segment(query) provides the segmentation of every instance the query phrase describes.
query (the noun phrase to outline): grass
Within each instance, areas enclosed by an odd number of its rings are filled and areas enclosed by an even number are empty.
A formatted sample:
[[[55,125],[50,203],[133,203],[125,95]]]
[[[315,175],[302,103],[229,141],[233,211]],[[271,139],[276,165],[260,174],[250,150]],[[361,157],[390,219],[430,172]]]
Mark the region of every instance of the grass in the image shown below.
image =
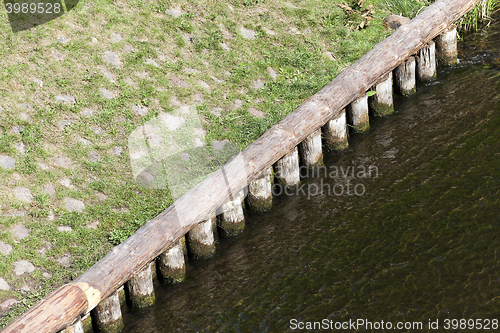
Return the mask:
[[[0,291],[0,302],[13,298],[19,302],[10,311],[0,315],[0,329],[48,293],[82,273],[146,222],[168,207],[179,193],[186,189],[150,188],[136,183],[130,157],[130,137],[134,132],[158,121],[158,116],[167,114],[181,117],[184,105],[195,111],[185,118],[185,131],[172,138],[174,145],[183,147],[202,159],[212,154],[206,168],[216,168],[229,156],[212,150],[211,142],[227,141],[230,153],[244,148],[306,100],[390,33],[383,28],[382,19],[390,13],[415,13],[422,4],[416,0],[409,5],[370,0],[366,2],[303,0],[275,2],[261,0],[229,1],[137,1],[81,0],[75,8],[58,18],[31,29],[12,33],[5,12],[0,13],[1,52],[0,97],[0,154],[17,159],[14,169],[0,169],[0,240],[14,248],[8,256],[0,255],[0,275],[10,286],[9,290]],[[34,273],[17,276],[12,271],[17,260],[29,260],[35,267]],[[64,207],[66,197],[85,202],[85,211],[71,212]],[[13,225],[22,225],[31,231],[29,237],[19,240],[10,232]],[[27,187],[33,196],[31,202],[20,201],[14,194],[14,188]],[[107,51],[118,55],[120,63],[116,66],[106,61]],[[75,97],[75,103],[56,102],[56,95]],[[193,151],[197,138],[207,143],[206,150]],[[241,28],[253,30],[255,39],[244,39]],[[175,17],[166,12],[173,8],[181,9],[181,16]],[[189,174],[192,179],[203,176],[205,169]],[[101,92],[104,88],[115,96],[108,100]],[[263,118],[252,115],[252,108],[264,113]],[[61,164],[59,158],[71,163],[69,168]],[[171,154],[171,158],[181,162],[180,155]],[[72,231],[61,231],[61,227],[70,227]],[[63,257],[69,257],[69,264],[62,261]],[[157,149],[150,141],[148,149]]]

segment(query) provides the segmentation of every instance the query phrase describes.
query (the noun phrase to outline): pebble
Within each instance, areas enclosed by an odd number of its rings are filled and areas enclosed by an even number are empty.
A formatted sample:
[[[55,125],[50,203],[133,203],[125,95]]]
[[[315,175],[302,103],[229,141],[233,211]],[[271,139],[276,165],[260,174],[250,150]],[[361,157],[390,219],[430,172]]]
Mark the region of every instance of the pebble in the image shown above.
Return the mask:
[[[138,105],[134,105],[132,108],[133,113],[139,116],[143,116],[147,114],[148,112],[148,108],[145,106]]]
[[[222,42],[223,43],[220,43],[221,48],[225,51],[228,52],[230,51],[230,49],[228,45],[226,43]]]
[[[61,226],[57,227],[57,230],[60,232],[71,232],[72,230],[72,228],[68,226]]]
[[[106,78],[112,82],[115,82],[113,75],[109,72],[102,68],[101,67],[101,72],[105,78]]]
[[[18,187],[14,189],[14,194],[18,200],[29,203],[33,201],[34,198],[30,190],[31,189],[29,189],[25,187]]]
[[[135,50],[132,46],[128,45],[125,45],[123,49],[124,52],[127,53],[131,53],[135,51]]]
[[[12,233],[16,238],[21,239],[27,238],[29,235],[29,230],[27,229],[22,225],[14,225],[11,229]]]
[[[7,311],[10,308],[14,305],[17,304],[17,300],[15,299],[9,299],[0,304],[0,311],[3,312]],[[0,286],[0,290],[2,290],[1,288]]]
[[[55,101],[58,102],[69,104],[73,104],[76,103],[76,99],[74,96],[68,95],[56,95],[55,97]]]
[[[39,85],[41,87],[43,86],[43,82],[42,80],[37,78],[33,78],[33,81]]]
[[[43,272],[45,273],[42,273],[42,276],[47,279],[49,279],[53,276],[49,273],[47,272]]]
[[[15,167],[16,161],[15,159],[5,155],[0,155],[0,167],[4,168],[5,169],[11,169]]]
[[[273,68],[269,67],[267,68],[267,72],[272,79],[275,80],[277,79],[277,73]]]
[[[14,262],[14,271],[17,276],[19,276],[28,273],[28,274],[33,272],[35,269],[35,268],[32,263],[26,260],[22,260]]]
[[[169,81],[170,81],[172,85],[179,87],[183,87],[187,86],[186,82],[179,78],[174,76],[171,76]]]
[[[94,129],[94,133],[97,135],[104,135],[106,133],[105,130],[101,127],[97,127]]]
[[[251,30],[252,29],[247,29],[243,27],[241,27],[240,32],[245,39],[247,39],[251,40],[255,39],[256,35],[255,31]]]
[[[264,87],[265,83],[260,80],[257,80],[252,83],[253,87],[257,90],[262,89]]]
[[[68,178],[64,178],[59,181],[61,185],[65,187],[70,189],[74,189],[74,187],[71,183],[71,180]]]
[[[200,104],[204,103],[204,100],[202,94],[195,94],[193,100],[193,104]]]
[[[243,101],[238,99],[235,99],[234,102],[234,109],[237,109],[243,106]]]
[[[90,117],[94,116],[95,112],[94,110],[87,108],[83,108],[81,112],[79,113],[82,115],[86,117]]]
[[[223,109],[219,107],[216,107],[212,109],[211,112],[214,115],[218,117],[220,117],[222,114]]]
[[[23,154],[26,153],[26,147],[24,143],[25,142],[17,142],[19,143],[15,143],[14,146],[19,152]]]
[[[169,15],[174,16],[172,17],[177,18],[181,16],[182,15],[182,11],[180,9],[176,8],[171,8],[173,9],[169,9],[165,12]]]
[[[31,122],[29,121],[31,120],[29,115],[27,113],[23,112],[22,111],[19,115],[20,119],[27,122]]]
[[[77,137],[78,143],[79,141],[82,145],[87,146],[91,145],[91,142],[90,141],[85,139],[81,137]]]
[[[53,53],[53,57],[58,61],[62,61],[64,59],[64,55],[58,51],[54,51]]]
[[[272,36],[276,35],[276,32],[273,31],[265,27],[263,27],[262,30],[268,35]]]
[[[336,61],[337,60],[335,56],[334,56],[332,52],[326,51],[322,53],[324,54],[324,56],[328,58],[328,59],[332,61]]]
[[[73,121],[68,119],[69,120],[64,120],[60,122],[59,123],[59,127],[63,130],[67,127],[72,125]]]
[[[57,167],[63,167],[61,168],[71,169],[73,166],[73,162],[69,159],[63,156],[58,156],[54,161],[54,165]]]
[[[12,251],[12,246],[1,241],[0,242],[0,253],[6,256],[8,256]]]
[[[150,65],[152,65],[156,67],[159,67],[159,65],[155,60],[148,58],[144,60],[145,64]]]
[[[70,212],[81,212],[85,209],[85,205],[82,201],[75,199],[67,197],[64,200],[65,205],[66,209]]]
[[[120,41],[122,40],[122,36],[121,35],[116,33],[112,33],[112,35],[111,36],[114,41]]]
[[[57,262],[62,266],[65,267],[69,267],[71,263],[70,260],[71,257],[68,255],[62,257],[58,259],[57,258]]]
[[[228,142],[226,141],[219,141],[216,140],[212,141],[212,149],[215,151],[219,151],[223,149],[224,147]]]
[[[61,35],[58,39],[59,42],[64,43],[64,44],[68,42],[68,40],[65,36]]]
[[[112,151],[112,155],[114,156],[118,156],[122,154],[123,148],[119,146],[115,146],[117,147],[113,147]]]
[[[91,151],[88,157],[88,160],[91,162],[96,162],[100,160],[101,159],[101,155],[97,152],[96,151],[92,151],[92,153]]]
[[[96,195],[100,201],[103,201],[107,199],[108,197],[108,196],[102,193],[98,192]]]
[[[43,187],[42,192],[47,194],[51,197],[54,196],[55,192],[55,188],[51,183],[47,184]]]
[[[7,283],[3,278],[0,278],[0,290],[4,290],[6,291],[10,290],[10,286]]]
[[[109,64],[119,67],[121,64],[121,62],[118,55],[113,52],[109,51],[106,51],[104,54],[104,61],[108,63]]]
[[[107,89],[103,88],[99,88],[99,92],[102,97],[107,100],[110,100],[115,98],[115,94],[111,91]]]
[[[87,228],[92,229],[97,229],[99,224],[99,221],[94,221],[96,222],[87,223],[86,226]]]
[[[250,108],[248,109],[250,113],[256,117],[261,119],[265,118],[265,113],[262,111],[258,110],[254,108]]]

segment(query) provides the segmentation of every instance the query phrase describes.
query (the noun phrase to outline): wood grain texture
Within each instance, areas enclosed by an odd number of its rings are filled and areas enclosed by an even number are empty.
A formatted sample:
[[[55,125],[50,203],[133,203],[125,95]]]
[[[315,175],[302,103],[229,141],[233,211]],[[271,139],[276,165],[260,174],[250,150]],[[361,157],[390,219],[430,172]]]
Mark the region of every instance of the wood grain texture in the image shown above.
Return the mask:
[[[197,223],[210,217],[210,213],[219,207],[284,155],[295,147],[311,133],[325,124],[328,120],[338,117],[340,111],[356,98],[361,97],[382,76],[391,71],[409,56],[416,53],[420,48],[477,4],[480,0],[441,0],[428,7],[412,20],[398,29],[389,37],[377,45],[354,64],[344,70],[332,81],[317,93],[305,101],[292,113],[268,131],[234,158],[194,187],[158,216],[149,221],[131,237],[116,247],[74,282],[85,294],[73,287],[63,287],[65,292],[71,293],[71,297],[60,298],[61,289],[44,300],[2,331],[4,333],[55,332],[71,324],[81,314],[89,311],[127,281],[137,272],[184,235]]]

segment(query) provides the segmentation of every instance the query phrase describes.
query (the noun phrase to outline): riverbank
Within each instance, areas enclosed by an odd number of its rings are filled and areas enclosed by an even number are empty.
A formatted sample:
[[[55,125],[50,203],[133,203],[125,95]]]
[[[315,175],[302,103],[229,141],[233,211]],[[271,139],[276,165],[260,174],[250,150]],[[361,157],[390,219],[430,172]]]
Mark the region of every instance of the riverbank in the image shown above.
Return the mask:
[[[137,229],[172,203],[172,195],[168,190],[159,188],[147,189],[136,184],[130,161],[130,136],[136,128],[155,119],[159,114],[192,109],[204,129],[195,135],[210,147],[227,141],[241,149],[257,138],[386,36],[381,19],[387,15],[380,2],[338,4],[315,1],[277,4],[257,1],[221,3],[189,3],[163,4],[143,2],[123,3],[81,1],[75,8],[60,18],[38,27],[13,34],[7,25],[2,26],[4,40],[0,45],[2,55],[0,127],[0,205],[2,220],[0,227],[0,304],[14,305],[0,320],[0,328],[55,288],[73,279]]]

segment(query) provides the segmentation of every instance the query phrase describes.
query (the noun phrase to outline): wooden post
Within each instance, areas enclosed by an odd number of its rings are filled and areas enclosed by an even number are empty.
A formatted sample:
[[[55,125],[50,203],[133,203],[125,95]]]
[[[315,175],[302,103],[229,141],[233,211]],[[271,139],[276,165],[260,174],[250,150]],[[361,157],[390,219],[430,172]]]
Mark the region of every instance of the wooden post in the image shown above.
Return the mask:
[[[145,267],[135,274],[132,277],[126,284],[126,288],[130,303],[135,308],[143,308],[151,305],[155,303],[155,298],[152,275],[151,270],[151,263],[148,263]]]
[[[74,324],[59,332],[62,333],[85,333],[84,330],[84,328],[81,320],[76,320],[78,321]]]
[[[355,132],[366,132],[369,128],[369,120],[368,103],[368,99],[366,93],[364,95],[358,98],[353,101],[348,105],[347,110],[349,121]]]
[[[170,248],[164,252],[159,256],[157,265],[158,265],[161,276],[165,282],[173,284],[178,283],[184,281],[186,274],[186,270],[185,259],[182,245],[180,241],[179,241]]]
[[[188,232],[187,237],[187,242],[188,248],[192,258],[197,259],[201,259],[208,258],[212,257],[215,253],[216,248],[215,247],[214,233],[213,230],[212,218],[209,219],[196,225]]]
[[[325,148],[326,147],[331,150],[342,150],[347,148],[349,144],[348,141],[348,134],[346,118],[346,113],[345,109],[341,109],[339,116],[334,119],[329,120],[322,128]]]
[[[420,82],[427,82],[433,80],[436,76],[436,70],[435,47],[435,43],[431,40],[427,45],[423,47],[418,51],[416,61],[417,59],[416,69],[417,77]]]
[[[272,207],[272,189],[273,183],[272,178],[272,167],[265,169],[258,178],[250,182],[248,186],[248,194],[246,200],[248,206],[250,210],[256,212],[260,212],[268,210]]]
[[[395,85],[395,89],[397,93],[403,96],[407,96],[416,93],[415,67],[416,69],[415,59],[412,55],[403,62],[394,70]]]
[[[92,314],[88,313],[87,314],[83,316],[81,320],[83,328],[83,330],[85,333],[89,333],[93,332],[93,329],[91,315]]]
[[[222,236],[226,237],[233,236],[240,234],[243,232],[245,225],[245,221],[242,204],[244,197],[244,189],[235,196],[224,204],[217,210],[220,214],[218,217],[218,225],[221,231]]]
[[[99,333],[110,333],[121,332],[124,327],[120,305],[119,296],[117,292],[114,292],[108,297],[99,303],[91,312],[93,321]]]
[[[438,55],[439,62],[445,65],[453,65],[458,63],[457,54],[458,56],[457,45],[457,34],[456,25],[452,24],[439,35],[435,38],[437,55]]]
[[[377,93],[369,98],[369,103],[374,115],[377,116],[386,116],[394,112],[393,97],[393,91],[392,72],[390,72],[382,77],[379,82],[372,86],[372,90],[373,90]]]
[[[300,181],[300,172],[298,152],[298,148],[294,147],[292,150],[280,159],[274,164],[274,170],[277,183],[281,186],[293,186],[297,185]]]
[[[321,129],[317,129],[299,144],[299,149],[303,165],[307,167],[311,167],[318,164],[321,164],[323,160],[322,146],[321,137]]]

